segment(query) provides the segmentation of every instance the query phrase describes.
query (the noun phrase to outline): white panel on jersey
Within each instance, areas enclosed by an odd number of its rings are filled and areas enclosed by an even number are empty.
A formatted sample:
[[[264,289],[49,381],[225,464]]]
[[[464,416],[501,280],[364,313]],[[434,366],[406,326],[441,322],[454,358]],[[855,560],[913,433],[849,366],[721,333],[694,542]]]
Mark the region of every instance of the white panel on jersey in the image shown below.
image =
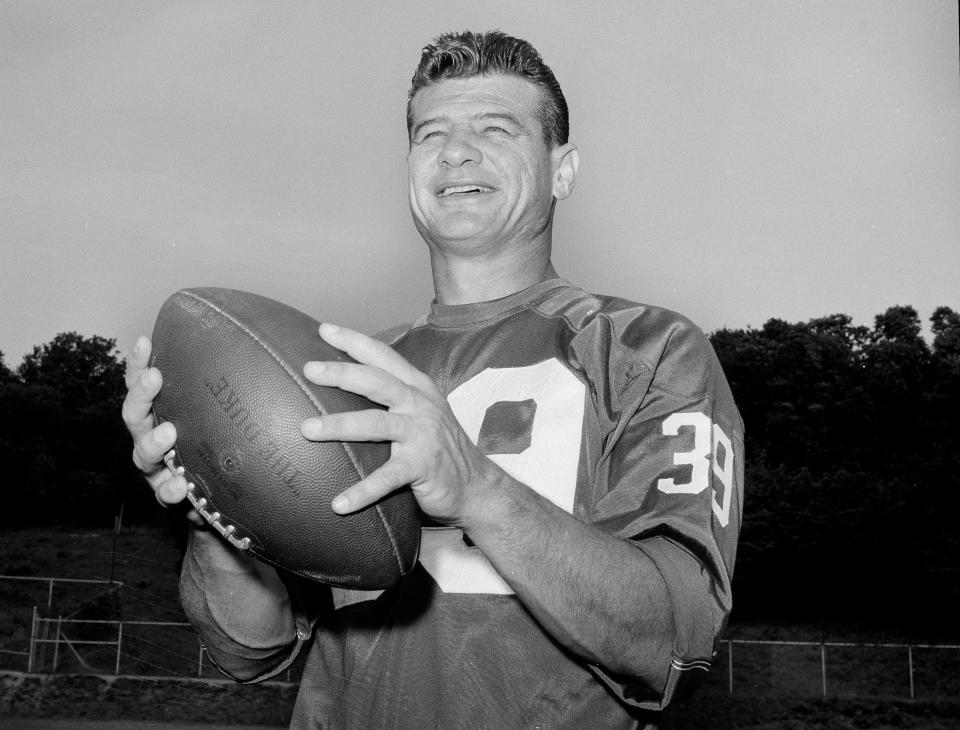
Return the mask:
[[[422,533],[420,561],[445,593],[497,594],[502,595],[514,594],[512,590],[496,571],[479,549],[467,546],[464,542],[462,531],[455,528],[425,528]]]
[[[531,399],[537,404],[530,447],[519,454],[494,454],[489,457],[513,477],[530,487],[568,512],[573,511],[582,427],[585,390],[584,384],[554,357],[535,365],[519,368],[488,368],[461,385],[447,396],[451,408],[469,437],[476,444],[487,408],[500,401],[520,401]]]
[[[488,368],[461,385],[447,396],[450,406],[467,434],[476,444],[487,409],[500,401],[535,401],[536,407],[529,447],[519,454],[490,454],[490,458],[512,476],[568,512],[573,511],[581,444],[585,385],[556,359],[552,358],[531,366],[516,368]],[[479,550],[464,544],[460,529],[424,529],[419,559],[444,592],[508,594],[512,592]]]

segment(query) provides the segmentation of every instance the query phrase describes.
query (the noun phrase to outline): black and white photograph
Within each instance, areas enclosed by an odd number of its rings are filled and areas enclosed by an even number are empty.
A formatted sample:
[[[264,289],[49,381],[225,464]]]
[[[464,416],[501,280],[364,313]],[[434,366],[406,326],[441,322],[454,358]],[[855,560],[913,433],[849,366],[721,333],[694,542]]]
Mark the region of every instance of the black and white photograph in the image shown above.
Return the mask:
[[[960,728],[960,710],[960,32],[956,0],[587,0],[452,2],[5,0],[0,3],[0,678],[0,726],[27,730],[546,729],[740,730]]]

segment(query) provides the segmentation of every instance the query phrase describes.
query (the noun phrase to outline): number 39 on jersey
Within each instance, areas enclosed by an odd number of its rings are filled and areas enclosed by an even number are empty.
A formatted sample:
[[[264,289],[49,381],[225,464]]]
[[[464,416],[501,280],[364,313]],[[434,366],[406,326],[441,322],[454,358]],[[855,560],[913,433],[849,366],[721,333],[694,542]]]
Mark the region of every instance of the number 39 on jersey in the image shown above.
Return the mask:
[[[708,416],[700,412],[676,412],[664,419],[662,429],[663,435],[679,437],[684,427],[693,429],[693,449],[679,450],[673,452],[673,463],[678,466],[688,464],[691,468],[689,480],[678,483],[672,478],[662,478],[657,481],[657,487],[661,492],[669,494],[699,494],[710,485],[710,474],[715,475],[721,487],[719,495],[716,484],[712,488],[711,502],[713,511],[722,527],[726,527],[729,522],[732,496],[734,484],[735,453],[731,440],[718,424],[712,423]]]

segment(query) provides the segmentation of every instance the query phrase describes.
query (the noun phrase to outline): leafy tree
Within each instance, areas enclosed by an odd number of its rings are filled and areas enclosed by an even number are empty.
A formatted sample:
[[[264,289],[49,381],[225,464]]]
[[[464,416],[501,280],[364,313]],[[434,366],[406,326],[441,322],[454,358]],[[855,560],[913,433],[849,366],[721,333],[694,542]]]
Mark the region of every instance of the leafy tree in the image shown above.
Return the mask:
[[[112,340],[97,336],[86,338],[72,332],[59,334],[50,342],[32,349],[17,370],[17,378],[0,385],[0,467],[7,478],[0,483],[0,493],[5,505],[0,521],[18,525],[60,522],[110,525],[122,499],[131,493],[131,485],[140,483],[130,460],[130,441],[119,415],[124,392],[123,363]]]
[[[37,522],[34,514],[56,494],[58,453],[64,437],[62,411],[57,394],[50,388],[11,381],[0,385],[0,469],[7,477],[0,481],[0,492],[5,506],[0,518],[12,524],[31,524]]]
[[[116,341],[95,335],[87,339],[75,332],[59,333],[50,343],[34,347],[32,353],[25,356],[17,371],[24,384],[49,386],[63,397],[66,405],[73,407],[91,407],[110,402],[117,403],[122,401],[124,390],[124,364],[116,347]]]
[[[933,342],[934,353],[938,356],[955,362],[960,362],[960,314],[945,306],[941,306],[936,309],[930,319],[932,333],[934,337]]]
[[[9,369],[5,362],[4,353],[0,350],[0,384],[11,382],[16,378],[15,374]]]
[[[858,387],[852,387],[861,366],[861,353],[869,336],[864,328],[853,327],[847,315],[835,315],[805,323],[790,323],[772,318],[759,330],[722,330],[711,337],[746,423],[750,459],[759,447],[775,463],[798,467],[816,468],[836,462],[843,436],[858,419]]]
[[[845,350],[853,354],[860,353],[865,345],[869,340],[870,334],[869,329],[863,326],[852,326],[852,319],[849,315],[841,314],[835,314],[809,320],[809,326],[811,331],[818,335],[822,336],[843,344]]]
[[[912,306],[894,306],[889,308],[882,314],[875,317],[874,335],[876,339],[892,342],[914,343],[920,338],[921,326],[917,312]]]
[[[960,399],[959,316],[943,306],[932,317],[933,351],[922,338],[920,320],[912,306],[894,306],[875,318],[873,328],[854,326],[849,316],[838,314],[798,323],[771,319],[760,329],[722,330],[711,336],[746,424],[746,501],[736,577],[738,616],[874,620],[889,626],[949,626],[960,607],[960,541],[952,524],[960,508],[960,432],[953,416]]]

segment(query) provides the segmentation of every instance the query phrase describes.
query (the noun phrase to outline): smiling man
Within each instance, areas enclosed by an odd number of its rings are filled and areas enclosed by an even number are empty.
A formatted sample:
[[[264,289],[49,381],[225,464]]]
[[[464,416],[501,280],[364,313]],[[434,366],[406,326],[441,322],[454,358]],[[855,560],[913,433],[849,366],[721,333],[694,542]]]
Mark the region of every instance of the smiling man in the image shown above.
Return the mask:
[[[319,336],[353,356],[357,363],[308,363],[304,373],[311,381],[360,393],[387,407],[387,411],[337,414],[302,423],[306,439],[392,441],[391,458],[384,466],[334,499],[333,508],[344,515],[409,485],[425,516],[420,560],[413,574],[385,592],[361,592],[303,584],[239,553],[210,531],[193,529],[180,580],[184,605],[217,665],[240,681],[260,681],[285,669],[300,652],[308,652],[292,726],[308,728],[374,728],[654,727],[667,721],[667,706],[688,694],[708,669],[731,606],[730,584],[742,509],[743,426],[718,363],[703,333],[678,314],[580,290],[557,276],[550,259],[554,206],[572,192],[580,157],[568,140],[567,104],[552,73],[529,43],[498,32],[447,34],[423,50],[408,102],[410,208],[417,228],[429,247],[436,297],[425,317],[377,339],[325,324]],[[130,361],[124,416],[135,440],[134,457],[162,502],[182,501],[186,484],[162,466],[162,456],[176,441],[170,423],[153,429],[149,410],[163,378],[147,365],[150,342],[141,338]]]
[[[578,152],[571,143],[556,143],[546,136],[539,118],[543,90],[521,77],[499,74],[454,78],[417,89],[409,104],[410,150],[408,158],[410,205],[416,226],[430,248],[435,273],[468,254],[496,267],[509,279],[520,271],[538,276],[542,271],[530,272],[531,264],[549,262],[554,201],[571,193],[579,161]]]

